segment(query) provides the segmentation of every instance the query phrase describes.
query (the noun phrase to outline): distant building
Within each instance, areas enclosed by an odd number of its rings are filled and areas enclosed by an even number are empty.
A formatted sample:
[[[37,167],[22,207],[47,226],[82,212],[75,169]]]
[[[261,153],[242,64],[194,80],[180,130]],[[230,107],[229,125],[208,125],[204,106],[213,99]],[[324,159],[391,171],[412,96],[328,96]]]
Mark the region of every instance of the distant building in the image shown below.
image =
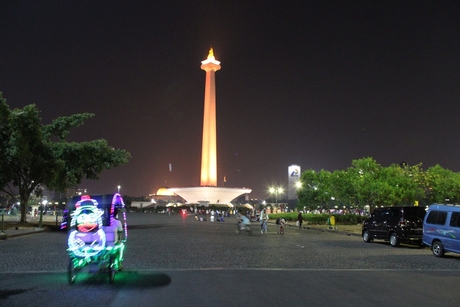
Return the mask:
[[[147,201],[141,202],[132,202],[131,207],[141,206],[140,205],[140,203],[144,203],[143,205],[144,209],[146,205],[153,206],[161,205],[165,205],[169,203],[185,203],[185,200],[180,196],[172,192],[167,188],[159,188],[155,194],[149,194],[151,201],[149,204]]]
[[[301,167],[297,165],[290,165],[288,168],[288,202],[289,206],[291,209],[295,207],[297,203],[298,199],[297,194],[297,185],[300,180],[301,171]]]

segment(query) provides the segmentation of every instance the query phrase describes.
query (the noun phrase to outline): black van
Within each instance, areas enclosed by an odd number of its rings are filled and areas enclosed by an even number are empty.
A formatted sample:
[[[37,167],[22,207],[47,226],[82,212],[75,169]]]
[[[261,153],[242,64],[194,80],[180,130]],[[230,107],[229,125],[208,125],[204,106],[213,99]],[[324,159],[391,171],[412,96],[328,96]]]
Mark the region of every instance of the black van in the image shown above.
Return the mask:
[[[395,247],[399,246],[400,242],[411,243],[422,245],[423,227],[423,222],[426,212],[425,207],[412,206],[410,207],[384,207],[375,209],[372,213],[370,218],[366,219],[363,223],[362,228],[362,235],[364,242],[371,242],[375,239],[388,240],[391,246]]]

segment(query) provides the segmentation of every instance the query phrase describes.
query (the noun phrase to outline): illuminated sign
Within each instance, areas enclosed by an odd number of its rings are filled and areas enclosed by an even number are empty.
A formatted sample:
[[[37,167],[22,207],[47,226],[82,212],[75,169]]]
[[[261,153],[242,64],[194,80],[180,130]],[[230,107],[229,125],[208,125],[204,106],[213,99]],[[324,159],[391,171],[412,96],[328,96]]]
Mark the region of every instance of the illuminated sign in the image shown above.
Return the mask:
[[[75,205],[76,209],[71,215],[71,226],[72,231],[70,231],[68,239],[68,250],[78,257],[89,257],[94,256],[101,252],[106,247],[106,238],[105,233],[102,229],[103,223],[101,218],[104,212],[104,211],[98,208],[98,202],[85,194]]]
[[[301,174],[301,167],[297,165],[290,165],[288,168],[288,199],[296,199],[297,197],[297,188],[296,184],[299,182]]]
[[[299,177],[300,175],[300,167],[296,165],[291,165],[288,170],[290,178],[291,177]]]

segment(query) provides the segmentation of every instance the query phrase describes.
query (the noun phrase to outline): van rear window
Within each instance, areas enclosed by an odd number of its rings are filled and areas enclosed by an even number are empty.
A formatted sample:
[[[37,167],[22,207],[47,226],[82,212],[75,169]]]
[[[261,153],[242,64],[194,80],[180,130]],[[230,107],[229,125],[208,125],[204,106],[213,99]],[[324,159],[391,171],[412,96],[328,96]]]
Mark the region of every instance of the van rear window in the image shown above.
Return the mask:
[[[417,217],[423,220],[424,216],[425,218],[426,211],[424,207],[405,207],[404,210],[404,215],[406,218],[413,217]]]
[[[455,227],[460,227],[460,212],[453,212],[451,216],[450,225],[450,226]]]
[[[431,224],[433,224],[444,225],[446,221],[447,216],[447,212],[441,211],[431,211],[428,216],[426,222],[426,223]]]

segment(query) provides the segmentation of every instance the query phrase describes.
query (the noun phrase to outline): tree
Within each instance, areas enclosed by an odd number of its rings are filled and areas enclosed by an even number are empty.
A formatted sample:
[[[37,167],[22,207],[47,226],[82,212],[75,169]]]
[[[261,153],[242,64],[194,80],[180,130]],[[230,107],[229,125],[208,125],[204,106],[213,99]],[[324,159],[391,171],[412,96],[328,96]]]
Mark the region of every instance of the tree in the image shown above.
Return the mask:
[[[43,125],[40,117],[38,108],[34,104],[28,105],[20,109],[11,110],[0,91],[0,190],[13,197],[16,189],[19,193],[21,214],[21,222],[26,222],[26,210],[29,199],[32,194],[41,195],[43,185],[52,190],[63,191],[72,186],[79,184],[84,178],[94,180],[98,179],[98,175],[104,170],[128,163],[130,155],[127,151],[110,147],[106,141],[102,139],[78,143],[65,141],[71,129],[83,125],[85,121],[95,115],[90,113],[75,114],[67,117],[61,117],[54,120],[48,125]]]
[[[421,184],[421,179],[424,173],[421,167],[421,164],[410,166],[404,163],[400,165],[394,164],[387,168],[386,169],[386,173],[388,173],[386,180],[395,190],[395,200],[394,204],[405,205],[413,205],[417,201],[424,198],[424,191],[423,184]]]
[[[429,193],[427,196],[431,204],[432,203],[456,203],[460,201],[459,195],[460,195],[460,173],[455,173],[438,165],[434,165],[436,166],[431,167],[426,171],[429,182]]]
[[[388,167],[382,167],[373,159],[368,157],[352,161],[352,165],[346,170],[337,170],[332,173],[324,170],[317,172],[310,170],[303,172],[300,179],[303,188],[298,191],[299,208],[305,207],[314,208],[319,205],[325,205],[329,208],[329,202],[333,197],[338,204],[348,204],[362,208],[366,205],[372,206],[412,206],[416,201],[420,201],[425,205],[433,203],[460,203],[460,173],[456,173],[437,165],[430,168],[426,171],[422,170],[421,164],[410,166],[405,163],[393,164]]]
[[[356,201],[359,207],[363,207],[366,205],[376,205],[379,192],[382,188],[378,182],[378,180],[382,167],[373,159],[369,157],[361,159],[352,161],[352,165],[347,171],[351,177],[351,181],[354,187]]]
[[[345,170],[336,170],[331,175],[333,183],[334,191],[333,193],[335,196],[337,203],[342,204],[356,206],[360,207],[358,201],[356,197],[357,193],[356,192],[356,186],[354,182],[357,178],[350,173]]]
[[[307,207],[313,209],[317,202],[317,194],[318,186],[317,188],[318,182],[317,173],[312,169],[304,171],[301,175],[301,179],[300,180],[302,184],[302,188],[297,191],[299,201],[297,206],[300,208]]]
[[[301,176],[302,188],[298,191],[298,195],[299,201],[298,207],[303,207],[305,206],[312,209],[316,206],[325,204],[328,209],[331,201],[331,197],[334,197],[333,193],[331,173],[327,171],[323,170],[316,172],[313,170],[308,170],[303,172]]]

